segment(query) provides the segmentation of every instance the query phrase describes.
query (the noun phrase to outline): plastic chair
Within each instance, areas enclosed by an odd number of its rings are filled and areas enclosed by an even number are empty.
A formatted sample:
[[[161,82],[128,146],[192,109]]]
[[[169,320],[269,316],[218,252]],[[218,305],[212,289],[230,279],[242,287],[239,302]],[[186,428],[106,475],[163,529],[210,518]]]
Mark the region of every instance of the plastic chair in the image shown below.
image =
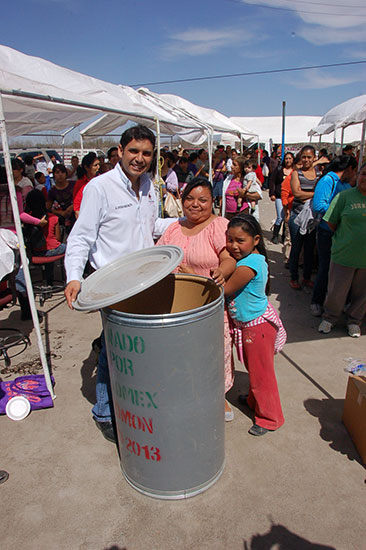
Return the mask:
[[[33,266],[40,266],[42,270],[42,284],[33,284],[34,292],[39,295],[39,301],[41,306],[43,306],[46,300],[52,297],[54,293],[59,292],[63,290],[65,285],[65,278],[63,262],[64,254],[52,256],[31,256],[31,262]],[[62,282],[57,282],[56,284],[46,279],[49,275],[47,268],[47,266],[51,264],[55,264],[62,261],[60,268],[61,268],[61,274]]]

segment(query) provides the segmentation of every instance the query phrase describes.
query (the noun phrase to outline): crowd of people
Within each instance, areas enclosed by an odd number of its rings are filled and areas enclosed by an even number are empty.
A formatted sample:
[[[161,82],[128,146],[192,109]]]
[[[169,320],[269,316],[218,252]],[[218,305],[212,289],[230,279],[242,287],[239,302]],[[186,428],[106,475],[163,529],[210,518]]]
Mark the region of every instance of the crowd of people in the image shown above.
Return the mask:
[[[230,147],[219,146],[214,150],[211,174],[207,150],[162,149],[158,159],[155,154],[155,135],[144,126],[135,126],[123,133],[119,146],[108,150],[107,160],[89,152],[80,164],[76,156],[67,167],[54,159],[44,172],[14,158],[12,165],[19,209],[24,227],[36,227],[43,237],[32,244],[37,255],[52,255],[66,252],[65,263],[67,275],[66,298],[70,309],[80,289],[83,274],[88,261],[94,270],[124,255],[153,245],[172,244],[182,247],[184,258],[175,271],[211,277],[225,287],[224,358],[225,394],[233,385],[233,342],[249,373],[249,394],[240,396],[239,402],[253,410],[254,422],[248,433],[258,436],[279,428],[284,422],[274,369],[274,355],[285,344],[286,334],[277,313],[269,301],[269,273],[266,249],[260,222],[260,203],[266,191],[275,208],[271,243],[283,246],[284,265],[290,272],[290,286],[296,292],[305,287],[312,289],[311,314],[322,318],[318,332],[329,333],[344,311],[349,336],[359,337],[366,305],[366,164],[357,172],[358,161],[348,147],[339,156],[333,157],[322,149],[317,156],[313,145],[306,145],[295,155],[276,146],[272,153],[247,149],[241,153]],[[114,442],[115,434],[105,342],[102,334],[97,377],[97,402],[93,408],[93,418],[105,437]],[[31,316],[21,268],[16,279],[23,320]],[[166,210],[168,196],[181,206],[177,217],[158,216]],[[225,420],[233,420],[233,410],[225,401]],[[52,273],[48,273],[48,282],[52,285]]]

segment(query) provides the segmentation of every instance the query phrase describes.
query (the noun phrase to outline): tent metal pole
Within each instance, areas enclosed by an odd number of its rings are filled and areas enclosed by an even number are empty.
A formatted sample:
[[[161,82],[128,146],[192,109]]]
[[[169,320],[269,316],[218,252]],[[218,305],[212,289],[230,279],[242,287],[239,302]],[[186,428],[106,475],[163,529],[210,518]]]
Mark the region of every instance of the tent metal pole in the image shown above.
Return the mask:
[[[208,147],[209,167],[209,180],[212,186],[213,181],[212,172],[213,149],[213,131],[207,130],[207,139]]]
[[[257,149],[258,153],[257,154],[257,158],[258,166],[260,166],[260,139],[258,134],[257,137]]]
[[[160,140],[160,123],[159,119],[156,119],[156,123],[157,143],[157,152],[156,156],[157,160],[156,165],[156,181],[160,182],[159,181],[159,172],[160,152],[161,145]]]
[[[283,101],[282,104],[282,132],[281,151],[281,162],[283,161],[285,152],[285,130],[286,110],[286,101]]]
[[[334,131],[333,146],[333,153],[335,157],[336,155],[336,134],[337,130],[335,127]]]
[[[28,260],[26,255],[20,217],[18,206],[9,150],[3,105],[2,95],[0,91],[0,127],[2,142],[5,165],[7,176],[10,199],[19,246],[21,261],[25,278],[26,285],[29,302],[40,355],[41,362],[47,387],[53,400],[56,397],[53,390],[49,368],[46,357],[43,344],[33,290],[28,264]]]
[[[341,135],[341,146],[340,153],[341,155],[343,150],[344,136],[344,132],[345,128],[343,127],[342,126]]]
[[[361,138],[360,145],[360,149],[358,165],[358,169],[359,171],[361,167],[363,162],[364,147],[366,128],[366,122],[365,120],[362,124]]]
[[[240,153],[242,156],[243,152],[243,136],[241,133],[240,138]]]

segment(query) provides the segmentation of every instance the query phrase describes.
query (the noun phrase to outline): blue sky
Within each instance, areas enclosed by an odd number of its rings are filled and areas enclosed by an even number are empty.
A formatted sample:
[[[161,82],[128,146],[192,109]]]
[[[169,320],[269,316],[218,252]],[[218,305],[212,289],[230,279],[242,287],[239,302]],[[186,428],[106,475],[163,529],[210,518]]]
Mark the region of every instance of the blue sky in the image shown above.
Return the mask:
[[[202,76],[366,60],[366,0],[328,0],[249,0],[186,0],[182,2],[163,0],[106,0],[102,2],[90,0],[11,0],[2,5],[1,43],[31,55],[42,57],[55,63],[114,83],[133,84]],[[198,104],[216,109],[229,116],[258,116],[281,115],[282,100],[287,101],[287,115],[322,115],[333,106],[354,96],[366,93],[366,65],[351,66],[282,74],[232,78],[218,80],[149,86],[154,92],[178,94]]]

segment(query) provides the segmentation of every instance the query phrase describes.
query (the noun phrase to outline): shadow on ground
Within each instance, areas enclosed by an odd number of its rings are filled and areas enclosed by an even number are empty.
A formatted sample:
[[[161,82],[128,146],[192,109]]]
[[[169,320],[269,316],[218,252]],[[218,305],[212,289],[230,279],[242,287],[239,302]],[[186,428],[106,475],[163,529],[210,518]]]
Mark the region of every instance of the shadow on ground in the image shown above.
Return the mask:
[[[96,401],[96,383],[97,375],[96,377],[97,359],[96,355],[93,350],[91,350],[88,357],[83,360],[82,366],[80,372],[82,380],[82,384],[80,389],[82,394],[90,403],[94,405]]]
[[[267,533],[260,535],[261,534],[253,535],[250,541],[244,541],[244,550],[336,550],[334,547],[315,543],[309,541],[290,531],[282,525],[273,524]]]
[[[344,406],[344,399],[332,399],[308,399],[304,401],[304,407],[311,415],[318,418],[320,425],[320,436],[324,441],[328,442],[330,448],[346,456],[349,460],[357,462],[363,466],[361,459],[348,433],[341,420]]]

